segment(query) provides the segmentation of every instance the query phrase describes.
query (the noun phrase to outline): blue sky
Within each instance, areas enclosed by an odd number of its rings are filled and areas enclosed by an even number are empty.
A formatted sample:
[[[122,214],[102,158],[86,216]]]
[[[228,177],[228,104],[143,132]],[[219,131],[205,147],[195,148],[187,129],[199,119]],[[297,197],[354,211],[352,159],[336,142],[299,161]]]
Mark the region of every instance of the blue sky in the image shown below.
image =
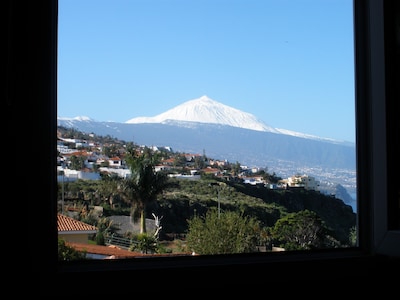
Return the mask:
[[[63,117],[87,116],[98,121],[124,122],[135,117],[152,117],[185,102],[206,95],[214,100],[252,114],[272,127],[286,129],[319,136],[355,142],[353,13],[351,0],[162,0],[118,0],[114,1],[92,0],[59,0],[58,81],[58,116]]]

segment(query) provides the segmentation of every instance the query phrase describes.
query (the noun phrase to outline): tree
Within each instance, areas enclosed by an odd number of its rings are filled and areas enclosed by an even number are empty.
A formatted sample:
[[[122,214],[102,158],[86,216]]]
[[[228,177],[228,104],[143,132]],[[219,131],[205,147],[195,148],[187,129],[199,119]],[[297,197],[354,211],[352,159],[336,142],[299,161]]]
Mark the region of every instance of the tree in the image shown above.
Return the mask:
[[[350,228],[349,239],[350,246],[354,246],[353,247],[357,245],[357,228],[358,227],[354,226]]]
[[[106,199],[107,199],[108,204],[113,208],[115,203],[122,201],[122,197],[120,193],[119,188],[120,187],[123,179],[116,174],[104,174],[100,177],[102,178],[100,189],[101,195]]]
[[[261,230],[259,222],[254,218],[246,216],[234,211],[229,211],[218,214],[218,212],[215,208],[211,208],[206,214],[205,217],[195,216],[188,221],[189,225],[188,232],[186,239],[188,249],[194,253],[203,255],[214,254],[224,254],[256,252],[260,241],[259,240]]]
[[[80,170],[84,168],[84,164],[85,158],[82,156],[73,155],[70,157],[71,165],[71,169],[74,170]]]
[[[203,156],[196,156],[194,159],[194,167],[198,169],[202,169],[206,167],[206,163]]]
[[[274,241],[287,250],[306,250],[330,247],[337,245],[338,243],[335,239],[330,236],[330,232],[321,219],[314,211],[304,210],[295,213],[291,213],[277,221],[271,231]]]
[[[237,161],[236,163],[232,165],[231,170],[231,172],[233,176],[237,176],[240,172],[241,170],[241,166],[239,162]]]
[[[133,243],[131,245],[129,249],[131,251],[139,251],[146,254],[149,253],[156,253],[158,249],[158,246],[157,239],[153,236],[146,233],[143,233],[135,235],[132,238]]]
[[[187,163],[186,156],[183,154],[179,154],[175,155],[174,163],[174,167],[185,167]]]
[[[58,260],[61,261],[70,261],[83,260],[87,259],[86,254],[86,252],[80,252],[76,250],[72,247],[67,245],[65,241],[65,240],[59,238],[58,241]]]
[[[155,171],[155,166],[158,161],[158,156],[151,152],[149,148],[145,148],[143,152],[141,153],[136,152],[133,148],[127,150],[126,162],[130,169],[131,173],[129,177],[123,180],[121,188],[126,198],[131,204],[131,217],[134,217],[136,209],[140,217],[140,233],[146,233],[146,206],[156,200],[158,195],[163,191],[167,183],[167,177],[165,173]]]

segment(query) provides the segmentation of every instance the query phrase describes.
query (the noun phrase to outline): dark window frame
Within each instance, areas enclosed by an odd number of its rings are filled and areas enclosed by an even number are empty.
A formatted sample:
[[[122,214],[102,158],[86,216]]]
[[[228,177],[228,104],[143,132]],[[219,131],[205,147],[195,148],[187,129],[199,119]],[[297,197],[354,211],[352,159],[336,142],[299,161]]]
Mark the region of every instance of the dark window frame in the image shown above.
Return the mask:
[[[31,171],[25,192],[28,199],[40,197],[40,210],[29,211],[29,223],[26,227],[30,234],[29,247],[30,265],[32,272],[38,274],[32,280],[40,280],[37,285],[46,294],[49,282],[61,289],[70,280],[75,283],[73,288],[86,290],[87,285],[77,280],[83,278],[99,284],[111,276],[114,282],[119,280],[139,284],[147,282],[160,286],[169,286],[175,282],[181,286],[192,287],[199,286],[191,280],[199,274],[207,274],[199,287],[206,285],[217,287],[215,280],[229,281],[233,283],[262,283],[266,280],[287,282],[302,279],[317,280],[337,277],[335,271],[341,271],[341,280],[346,276],[365,276],[381,278],[383,267],[391,266],[400,256],[400,226],[397,222],[398,216],[398,189],[393,171],[399,170],[398,147],[398,108],[395,102],[399,94],[399,87],[393,83],[398,73],[398,26],[398,5],[396,0],[354,0],[355,62],[356,94],[356,134],[357,162],[359,245],[355,248],[300,252],[258,253],[242,255],[226,255],[95,261],[60,263],[57,259],[56,200],[57,191],[56,174],[56,151],[57,109],[57,0],[47,0],[39,2],[23,2],[8,0],[7,102],[8,132],[9,141],[23,149],[18,155],[23,158],[29,157],[38,171]],[[25,130],[16,130],[22,114]],[[33,200],[26,200],[25,204],[32,208]],[[262,276],[250,275],[252,271],[261,272]],[[388,68],[395,61],[397,68]],[[33,152],[27,152],[27,148],[34,148]],[[397,51],[388,51],[393,46]],[[393,25],[396,30],[388,30]]]

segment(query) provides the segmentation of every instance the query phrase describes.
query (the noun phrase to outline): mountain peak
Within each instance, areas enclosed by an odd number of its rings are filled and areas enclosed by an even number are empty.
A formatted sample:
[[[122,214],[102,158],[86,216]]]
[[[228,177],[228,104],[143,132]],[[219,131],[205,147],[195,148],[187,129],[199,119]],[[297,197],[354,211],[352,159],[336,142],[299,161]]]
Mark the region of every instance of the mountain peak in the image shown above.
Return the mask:
[[[140,117],[131,119],[125,122],[130,124],[149,123],[165,123],[169,121],[177,121],[194,122],[216,124],[225,125],[259,131],[277,132],[277,130],[260,121],[253,115],[228,106],[216,101],[205,95],[204,95],[199,98],[193,99],[185,102],[165,112],[153,117]]]
[[[215,101],[206,95],[204,95],[199,98],[191,100],[189,101],[195,101],[201,103],[201,102],[207,105],[219,103]]]

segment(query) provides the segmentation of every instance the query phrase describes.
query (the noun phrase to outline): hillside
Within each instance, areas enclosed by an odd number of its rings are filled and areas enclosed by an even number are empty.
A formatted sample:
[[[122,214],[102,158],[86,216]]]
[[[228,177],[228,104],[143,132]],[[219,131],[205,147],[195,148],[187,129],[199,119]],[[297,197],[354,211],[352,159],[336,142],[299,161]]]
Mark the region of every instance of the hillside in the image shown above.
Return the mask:
[[[211,207],[217,207],[219,200],[221,211],[238,210],[247,215],[255,217],[268,227],[273,226],[277,220],[289,213],[296,212],[307,209],[318,214],[328,227],[335,232],[335,238],[344,243],[348,242],[350,229],[356,225],[356,215],[352,210],[351,206],[345,204],[342,200],[313,191],[308,191],[303,189],[285,190],[272,190],[259,186],[254,186],[238,183],[228,183],[219,193],[209,185],[210,181],[204,180],[196,181],[176,180],[173,186],[165,191],[161,199],[148,208],[149,219],[152,213],[162,217],[163,233],[185,233],[187,229],[187,220],[195,214],[202,215]]]

